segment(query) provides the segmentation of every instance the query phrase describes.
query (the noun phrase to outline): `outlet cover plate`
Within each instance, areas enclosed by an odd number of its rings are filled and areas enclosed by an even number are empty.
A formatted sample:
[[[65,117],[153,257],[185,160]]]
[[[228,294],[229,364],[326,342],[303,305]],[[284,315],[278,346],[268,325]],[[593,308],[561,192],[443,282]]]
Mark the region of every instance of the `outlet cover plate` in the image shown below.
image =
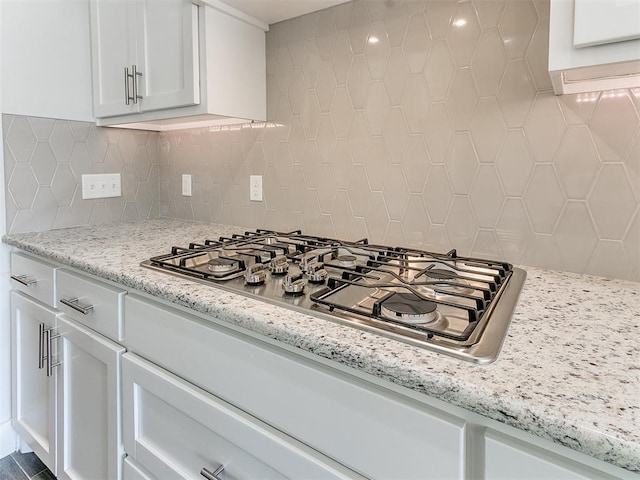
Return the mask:
[[[262,180],[262,175],[250,175],[250,201],[256,201],[261,202],[263,201]]]

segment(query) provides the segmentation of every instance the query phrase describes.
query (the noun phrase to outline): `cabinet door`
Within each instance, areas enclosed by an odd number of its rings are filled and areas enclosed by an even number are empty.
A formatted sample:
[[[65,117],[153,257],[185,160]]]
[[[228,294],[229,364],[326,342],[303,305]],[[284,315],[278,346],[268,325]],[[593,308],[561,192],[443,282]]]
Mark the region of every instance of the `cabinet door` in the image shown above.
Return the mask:
[[[137,57],[136,64],[142,75],[138,79],[139,93],[144,97],[140,101],[141,111],[150,111],[198,104],[200,100],[198,46],[198,7],[192,4],[190,0],[136,0],[135,5]]]
[[[55,373],[49,378],[46,374],[46,364],[41,369],[39,358],[44,355],[40,326],[45,330],[53,327],[57,313],[20,293],[12,291],[10,297],[11,301],[12,349],[12,416],[14,429],[50,470],[55,474],[56,470],[56,450]]]
[[[57,413],[58,423],[58,479],[121,479],[122,445],[121,441],[120,394],[120,360],[125,349],[63,315],[57,318],[56,334],[61,335],[54,342],[54,358],[58,363]]]
[[[91,0],[90,6],[93,92],[94,104],[94,116],[103,117],[134,113],[139,111],[140,103],[126,102],[126,89],[132,87],[131,81],[125,78],[125,68],[129,68],[129,74],[136,59],[135,3],[125,0]]]
[[[155,478],[180,478],[201,479],[200,472],[203,467],[213,472],[223,464],[224,470],[220,478],[233,479],[271,479],[292,478],[323,479],[359,477],[281,433],[259,422],[245,413],[167,372],[128,352],[123,359],[123,412],[125,449],[129,458]]]

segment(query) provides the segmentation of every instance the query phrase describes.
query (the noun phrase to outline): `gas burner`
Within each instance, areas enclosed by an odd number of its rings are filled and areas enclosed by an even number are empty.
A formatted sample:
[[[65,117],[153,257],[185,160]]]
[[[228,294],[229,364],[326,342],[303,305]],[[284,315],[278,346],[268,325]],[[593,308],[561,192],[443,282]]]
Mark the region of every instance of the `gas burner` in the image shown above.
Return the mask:
[[[306,269],[305,274],[309,282],[316,284],[322,283],[326,280],[328,273],[324,268],[324,264],[320,262],[314,261],[306,264]]]
[[[287,275],[283,282],[282,287],[286,294],[295,295],[300,295],[304,293],[304,288],[307,282],[303,279],[301,273],[295,276]]]
[[[245,280],[247,285],[254,286],[260,285],[264,283],[266,279],[266,272],[262,264],[254,264],[247,269],[245,276]]]
[[[437,303],[427,300],[423,300],[411,293],[395,293],[381,303],[381,314],[386,318],[410,324],[428,324],[433,323],[441,318],[437,311]]]
[[[338,266],[346,268],[355,268],[356,266],[357,257],[353,255],[340,255],[336,258]]]
[[[283,255],[279,255],[270,260],[269,268],[270,272],[274,275],[282,275],[287,273],[289,269],[289,264],[286,257]]]
[[[208,270],[216,277],[222,277],[234,272],[239,269],[239,262],[234,260],[230,260],[230,259],[218,257],[208,261]]]
[[[436,287],[447,292],[454,292],[462,294],[471,292],[474,290],[469,287],[469,282],[462,278],[454,271],[445,269],[431,268],[421,273],[427,277],[429,281],[437,283]]]

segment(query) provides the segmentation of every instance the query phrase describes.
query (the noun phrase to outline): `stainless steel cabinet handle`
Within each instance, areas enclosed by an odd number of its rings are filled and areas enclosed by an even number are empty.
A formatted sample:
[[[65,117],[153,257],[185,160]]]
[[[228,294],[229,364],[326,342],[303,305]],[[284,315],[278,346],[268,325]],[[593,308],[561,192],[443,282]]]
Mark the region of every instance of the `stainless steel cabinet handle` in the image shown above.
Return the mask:
[[[143,97],[142,96],[138,94],[138,80],[137,76],[142,77],[143,74],[141,72],[137,71],[137,67],[136,65],[132,65],[132,70],[133,92],[133,97],[132,97],[134,104],[137,104],[139,99],[140,101]]]
[[[124,71],[125,89],[125,104],[129,106],[131,98],[130,96],[129,89],[129,78],[132,76],[129,74],[129,70],[128,67],[124,67]]]
[[[208,480],[222,480],[222,478],[218,476],[224,471],[224,465],[220,465],[220,466],[216,468],[216,470],[212,472],[206,468],[204,466],[201,470],[200,474]]]
[[[60,366],[62,362],[56,362],[54,365],[52,358],[52,341],[55,339],[60,337],[61,335],[58,334],[54,335],[52,333],[53,329],[49,329],[44,332],[46,341],[47,351],[46,359],[47,365],[47,377],[51,377],[53,373],[53,368]]]
[[[93,310],[94,306],[92,305],[81,305],[78,298],[73,298],[69,299],[60,299],[60,303],[61,303],[83,314],[83,315],[87,315]]]
[[[11,279],[12,279],[16,281],[25,286],[29,287],[34,285],[37,284],[37,279],[30,278],[29,279],[27,275],[11,275]]]
[[[45,327],[44,323],[40,323],[39,326],[39,333],[38,364],[38,369],[42,369],[44,365],[45,358],[43,350],[44,338],[44,327]]]

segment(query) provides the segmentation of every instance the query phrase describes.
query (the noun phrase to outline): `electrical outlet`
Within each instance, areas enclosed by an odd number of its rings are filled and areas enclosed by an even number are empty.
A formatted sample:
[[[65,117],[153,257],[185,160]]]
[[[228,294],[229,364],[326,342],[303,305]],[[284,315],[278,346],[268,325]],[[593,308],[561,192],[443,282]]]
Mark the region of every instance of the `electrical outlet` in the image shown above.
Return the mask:
[[[262,184],[262,175],[250,175],[250,201],[256,201],[261,202],[263,201]]]
[[[108,198],[121,196],[121,178],[120,174],[88,174],[86,175],[82,175],[82,198],[85,199]]]
[[[182,195],[185,196],[192,196],[192,179],[190,174],[183,174],[182,177]]]

